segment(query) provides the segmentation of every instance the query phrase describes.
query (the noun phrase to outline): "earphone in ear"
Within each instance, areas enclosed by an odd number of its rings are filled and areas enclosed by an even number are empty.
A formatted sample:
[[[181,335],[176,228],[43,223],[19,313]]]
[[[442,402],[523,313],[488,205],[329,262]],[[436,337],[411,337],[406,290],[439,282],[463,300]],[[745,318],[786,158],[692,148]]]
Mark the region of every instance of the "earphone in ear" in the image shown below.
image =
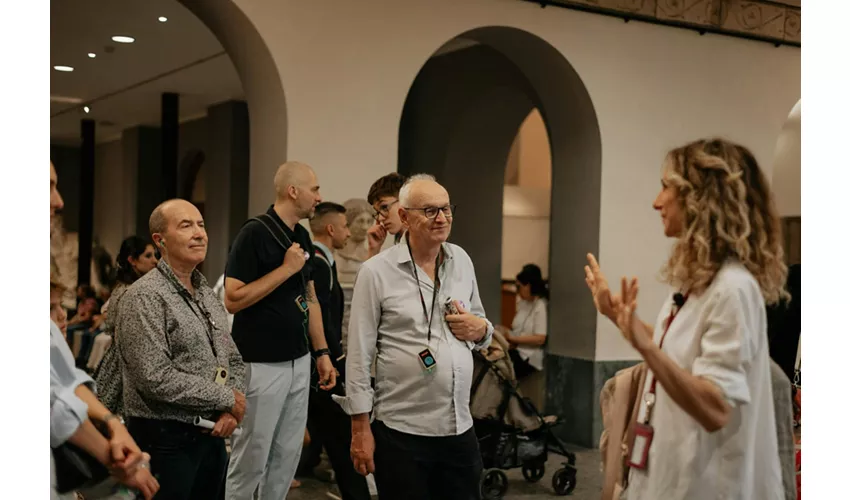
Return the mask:
[[[166,244],[165,240],[163,239],[164,240],[160,240],[160,247],[165,248]]]

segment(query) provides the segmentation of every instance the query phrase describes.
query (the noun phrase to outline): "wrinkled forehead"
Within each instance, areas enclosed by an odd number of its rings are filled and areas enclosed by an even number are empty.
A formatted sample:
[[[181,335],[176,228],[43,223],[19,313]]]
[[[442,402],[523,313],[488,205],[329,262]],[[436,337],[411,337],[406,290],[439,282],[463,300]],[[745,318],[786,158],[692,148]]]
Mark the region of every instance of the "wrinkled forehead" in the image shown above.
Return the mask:
[[[423,207],[440,207],[450,204],[450,198],[448,192],[439,184],[435,182],[418,182],[411,186],[409,197],[412,208]]]
[[[164,215],[169,228],[176,227],[185,222],[195,223],[204,220],[198,209],[193,205],[187,202],[177,202],[165,208]]]

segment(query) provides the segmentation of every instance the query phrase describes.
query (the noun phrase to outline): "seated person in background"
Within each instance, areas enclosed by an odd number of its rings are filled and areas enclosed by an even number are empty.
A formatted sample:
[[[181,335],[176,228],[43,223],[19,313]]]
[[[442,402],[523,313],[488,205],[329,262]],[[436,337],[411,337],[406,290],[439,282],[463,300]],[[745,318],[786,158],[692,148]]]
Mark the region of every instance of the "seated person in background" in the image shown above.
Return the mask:
[[[533,264],[526,264],[516,278],[517,293],[519,298],[516,313],[510,331],[505,334],[505,338],[514,348],[509,351],[517,381],[535,372],[543,369],[544,348],[547,332],[547,324],[548,290],[539,267]]]
[[[78,357],[82,348],[84,335],[93,327],[97,316],[99,316],[99,308],[95,298],[90,297],[82,299],[78,306],[77,311],[69,321],[66,336],[68,342],[75,357]]]

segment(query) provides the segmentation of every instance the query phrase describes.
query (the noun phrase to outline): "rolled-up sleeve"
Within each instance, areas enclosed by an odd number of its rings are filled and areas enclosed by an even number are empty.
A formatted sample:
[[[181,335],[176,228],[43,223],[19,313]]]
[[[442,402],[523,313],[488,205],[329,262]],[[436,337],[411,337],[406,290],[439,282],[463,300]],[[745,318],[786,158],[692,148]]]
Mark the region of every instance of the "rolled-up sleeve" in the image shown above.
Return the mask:
[[[750,300],[744,289],[722,289],[710,298],[706,314],[706,329],[701,341],[701,352],[693,365],[693,374],[708,379],[718,386],[730,402],[736,404],[746,404],[750,402],[750,395],[745,368],[749,363],[751,356],[749,344],[752,335],[749,331],[748,318],[745,310]]]
[[[88,405],[75,394],[76,388],[83,384],[94,385],[93,380],[84,372],[75,367],[72,353],[59,329],[51,321],[50,374],[51,429],[50,436],[51,447],[55,448],[67,441],[87,418]]]
[[[348,415],[370,413],[373,407],[374,391],[371,385],[371,367],[376,356],[378,332],[381,316],[380,292],[377,277],[366,263],[360,270],[356,279],[352,300],[348,336],[348,350],[346,358],[346,397],[333,397]]]

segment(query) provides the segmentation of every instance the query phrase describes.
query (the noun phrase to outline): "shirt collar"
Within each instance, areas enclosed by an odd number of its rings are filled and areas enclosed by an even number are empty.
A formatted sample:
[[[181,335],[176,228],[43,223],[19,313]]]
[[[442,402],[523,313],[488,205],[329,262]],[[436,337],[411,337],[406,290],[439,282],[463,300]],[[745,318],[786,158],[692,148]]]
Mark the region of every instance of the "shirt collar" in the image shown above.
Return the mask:
[[[274,209],[274,205],[271,205],[266,213],[275,220],[279,226],[285,231],[285,234],[291,238],[294,234],[294,230],[289,228],[287,224],[282,220]],[[296,229],[298,224],[296,222]]]
[[[320,242],[315,240],[314,239],[313,245],[321,250],[324,255],[328,260],[331,266],[335,265],[335,260],[333,256],[333,252],[331,252],[329,248]]]
[[[406,233],[401,239],[396,246],[396,250],[399,252],[398,259],[398,263],[401,264],[407,263],[411,261],[411,254]],[[446,243],[441,244],[441,250],[444,257],[444,262],[453,259],[453,254],[450,246]]]
[[[159,261],[157,266],[168,278],[172,280],[185,290],[185,285],[179,280],[173,270],[164,259]],[[196,291],[203,287],[207,286],[207,281],[203,274],[196,269],[194,269],[191,276],[192,284]]]

